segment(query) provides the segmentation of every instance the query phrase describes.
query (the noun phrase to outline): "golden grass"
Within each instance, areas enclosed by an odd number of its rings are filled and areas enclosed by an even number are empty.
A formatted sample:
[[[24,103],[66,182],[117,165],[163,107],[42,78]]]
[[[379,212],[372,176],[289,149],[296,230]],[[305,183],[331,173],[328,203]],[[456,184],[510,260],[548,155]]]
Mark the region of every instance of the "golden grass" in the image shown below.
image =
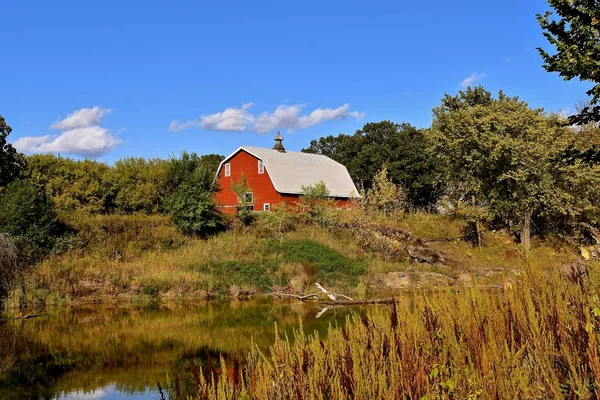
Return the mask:
[[[284,257],[271,251],[268,243],[306,240],[323,245],[361,267],[364,273],[357,287],[357,280],[338,276],[326,283],[334,288],[358,296],[368,292],[372,296],[382,293],[388,294],[399,288],[387,285],[389,274],[406,272],[412,283],[422,286],[439,285],[444,279],[457,284],[468,283],[473,275],[483,284],[498,284],[503,279],[513,279],[525,265],[526,258],[512,238],[503,232],[484,232],[484,247],[477,249],[459,239],[463,222],[446,216],[414,212],[390,217],[368,216],[378,223],[401,227],[426,240],[435,240],[432,245],[460,262],[458,266],[447,268],[389,258],[384,254],[364,250],[351,233],[339,230],[332,232],[319,226],[299,224],[296,229],[282,234],[275,239],[264,238],[253,228],[222,233],[205,240],[188,237],[180,233],[168,218],[163,216],[93,216],[82,214],[63,216],[63,220],[77,231],[75,243],[80,245],[62,254],[51,256],[33,269],[24,282],[11,292],[8,308],[71,302],[75,300],[93,297],[130,298],[134,296],[165,297],[231,295],[268,292],[272,286],[287,287],[296,278],[306,278],[305,270],[311,266],[294,260],[295,267],[291,269]],[[528,257],[541,265],[567,265],[577,257],[574,249],[554,247],[539,241]],[[357,210],[349,210],[344,218],[366,218]],[[306,288],[316,278],[309,273],[308,281],[297,287]],[[258,273],[254,280],[248,275]]]
[[[513,285],[506,285],[504,293],[492,293],[477,285],[459,292],[449,290],[432,293],[414,291],[409,301],[399,301],[391,312],[378,308],[362,318],[357,316],[349,319],[343,328],[330,327],[325,341],[317,334],[306,336],[300,327],[292,341],[286,337],[278,338],[267,355],[254,348],[244,368],[227,377],[214,370],[206,376],[197,375],[199,388],[198,399],[472,399],[540,399],[597,398],[600,380],[600,302],[598,295],[600,280],[597,263],[588,270],[589,274],[569,279],[561,274],[529,266]],[[171,392],[172,398],[177,398],[176,390]]]

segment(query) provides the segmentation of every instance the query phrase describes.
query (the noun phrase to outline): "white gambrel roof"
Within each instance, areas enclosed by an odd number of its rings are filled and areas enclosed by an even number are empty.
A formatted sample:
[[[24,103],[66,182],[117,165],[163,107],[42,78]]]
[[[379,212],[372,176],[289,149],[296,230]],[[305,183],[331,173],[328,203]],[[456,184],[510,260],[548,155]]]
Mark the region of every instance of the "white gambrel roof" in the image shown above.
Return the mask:
[[[222,161],[217,172],[217,176],[222,166],[235,155],[242,150],[262,160],[275,188],[279,193],[294,194],[302,194],[302,186],[312,186],[323,180],[329,190],[332,197],[348,198],[353,197],[359,197],[359,193],[345,166],[323,155],[299,152],[281,152],[271,149],[247,146],[243,146]]]

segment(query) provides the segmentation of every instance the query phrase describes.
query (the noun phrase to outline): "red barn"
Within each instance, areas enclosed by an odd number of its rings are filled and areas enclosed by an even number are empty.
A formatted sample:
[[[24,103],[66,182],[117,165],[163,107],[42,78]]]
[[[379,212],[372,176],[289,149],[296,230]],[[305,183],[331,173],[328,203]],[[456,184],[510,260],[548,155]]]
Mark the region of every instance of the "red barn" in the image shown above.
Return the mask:
[[[283,202],[292,205],[298,202],[303,186],[312,186],[322,181],[326,184],[331,196],[339,206],[347,206],[350,199],[359,197],[358,191],[345,166],[323,155],[298,152],[286,152],[282,144],[283,137],[278,133],[275,139],[276,143],[272,149],[244,146],[238,149],[222,161],[217,172],[216,179],[220,190],[216,193],[216,201],[222,211],[226,213],[234,213],[241,202],[237,195],[232,188],[232,183],[238,183],[244,174],[250,191],[245,196],[243,202],[250,205],[254,211],[269,211],[273,205]]]

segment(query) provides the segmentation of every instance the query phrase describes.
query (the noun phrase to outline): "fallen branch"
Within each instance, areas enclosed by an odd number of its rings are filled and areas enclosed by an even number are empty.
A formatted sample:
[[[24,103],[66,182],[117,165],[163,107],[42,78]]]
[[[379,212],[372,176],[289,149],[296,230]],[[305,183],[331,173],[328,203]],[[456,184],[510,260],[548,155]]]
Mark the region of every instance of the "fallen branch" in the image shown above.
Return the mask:
[[[299,295],[290,293],[274,292],[271,294],[276,297],[284,297],[295,298],[303,301],[308,299],[312,299],[316,300],[319,293],[319,292],[314,293],[306,295]]]
[[[343,306],[365,305],[374,304],[393,304],[397,301],[393,298],[388,299],[382,299],[364,300],[342,301],[337,301],[333,302],[325,301],[321,303],[328,305]]]

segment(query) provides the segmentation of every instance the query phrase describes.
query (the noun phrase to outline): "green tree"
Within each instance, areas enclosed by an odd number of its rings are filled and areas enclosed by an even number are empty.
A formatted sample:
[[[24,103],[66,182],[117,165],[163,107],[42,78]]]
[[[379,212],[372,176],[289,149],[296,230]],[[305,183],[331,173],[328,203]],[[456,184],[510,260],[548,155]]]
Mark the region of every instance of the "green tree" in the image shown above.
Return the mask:
[[[155,214],[163,211],[167,188],[167,177],[169,168],[171,164],[167,161],[159,159],[152,159],[148,160],[144,158],[127,157],[116,162],[112,171],[111,181],[115,195],[114,201],[117,211],[125,213],[134,213]]]
[[[566,80],[570,80],[576,77],[583,81],[589,81],[595,84],[586,94],[591,97],[591,105],[585,107],[576,115],[572,118],[572,122],[585,123],[592,121],[600,121],[600,62],[600,4],[597,0],[548,0],[549,5],[554,9],[557,17],[550,11],[542,15],[537,13],[537,18],[545,37],[556,48],[556,53],[550,54],[541,48],[537,48],[544,61],[544,68],[550,72],[557,72]]]
[[[566,121],[558,116],[545,114],[542,109],[532,109],[524,102],[515,97],[509,97],[500,92],[497,99],[492,98],[491,94],[480,87],[460,93],[456,96],[446,96],[434,111],[434,119],[431,132],[435,152],[439,161],[445,165],[446,179],[452,185],[463,189],[460,201],[473,217],[476,224],[483,218],[482,211],[489,210],[489,218],[505,219],[509,227],[520,227],[520,239],[526,249],[530,247],[531,222],[533,216],[551,212],[567,213],[573,216],[578,215],[585,209],[593,206],[592,202],[597,170],[593,164],[585,166],[580,162],[569,165],[558,161],[576,137],[576,132],[566,126]],[[575,186],[588,187],[589,193],[573,191]]]
[[[301,190],[302,194],[300,195],[301,207],[307,212],[312,222],[323,223],[326,218],[326,212],[332,208],[334,204],[334,200],[330,198],[330,191],[325,182],[320,181],[313,185],[302,185]]]
[[[385,164],[381,171],[376,174],[374,182],[371,188],[366,190],[361,199],[361,203],[366,210],[380,212],[387,216],[396,211],[405,210],[407,203],[406,198],[406,194],[403,188],[395,184],[389,179],[387,167]]]
[[[34,180],[44,187],[56,210],[64,212],[70,212],[78,210],[94,213],[107,213],[115,209],[113,187],[111,180],[112,169],[107,164],[87,159],[78,161],[51,154],[28,156],[28,166],[26,176]]]
[[[169,161],[169,166],[167,172],[165,185],[167,194],[168,195],[175,191],[177,187],[198,169],[204,169],[210,174],[216,174],[219,165],[224,157],[216,154],[211,154],[199,156],[198,154],[194,152],[190,153],[184,150],[179,157],[172,156]]]
[[[9,184],[0,199],[0,232],[6,233],[16,238],[25,262],[33,262],[47,254],[53,247],[57,237],[61,234],[61,227],[43,188],[35,182],[29,179],[15,180]]]
[[[168,161],[167,181],[165,185],[168,192],[165,205],[165,210],[171,217],[176,225],[185,233],[200,236],[206,236],[224,228],[223,216],[218,212],[213,196],[215,192],[214,179],[216,169],[211,162],[202,162],[197,155],[184,152],[180,158],[173,157]]]
[[[345,165],[354,181],[368,190],[373,184],[377,173],[387,164],[388,175],[392,182],[405,188],[408,202],[413,206],[419,208],[432,208],[442,193],[441,189],[440,172],[431,154],[429,139],[422,130],[417,129],[409,124],[398,124],[388,121],[384,121],[377,123],[369,123],[352,135],[327,136],[311,142],[310,146],[302,151],[312,153],[323,154]]]
[[[12,145],[7,142],[7,137],[12,132],[12,128],[7,124],[4,118],[0,114],[0,188],[5,186],[13,180],[20,176],[26,165],[25,158],[19,153],[16,150]]]
[[[231,184],[232,190],[236,195],[238,199],[236,216],[244,225],[248,225],[253,221],[253,217],[252,213],[254,204],[254,199],[252,187],[248,183],[245,174],[242,173],[240,180],[236,182],[232,180]]]

